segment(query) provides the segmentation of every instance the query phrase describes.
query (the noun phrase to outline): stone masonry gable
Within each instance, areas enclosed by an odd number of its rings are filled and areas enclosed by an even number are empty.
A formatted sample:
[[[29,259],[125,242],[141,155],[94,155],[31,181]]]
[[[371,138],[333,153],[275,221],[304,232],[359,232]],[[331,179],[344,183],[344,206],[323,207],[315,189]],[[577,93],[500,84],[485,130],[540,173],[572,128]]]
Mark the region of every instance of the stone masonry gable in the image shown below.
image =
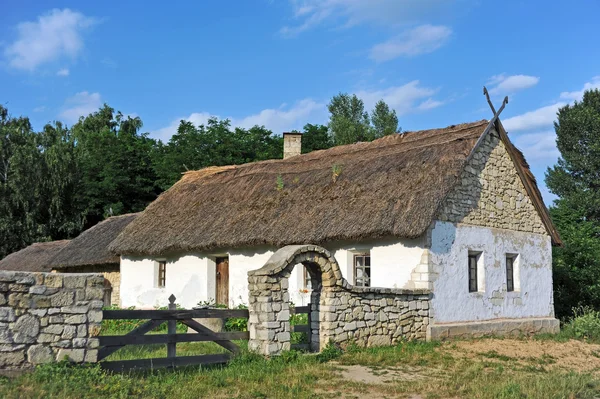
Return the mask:
[[[446,199],[438,215],[437,220],[510,230],[543,234],[548,234],[539,215],[532,202],[503,143],[495,130],[491,130],[474,154],[463,171],[458,184]]]

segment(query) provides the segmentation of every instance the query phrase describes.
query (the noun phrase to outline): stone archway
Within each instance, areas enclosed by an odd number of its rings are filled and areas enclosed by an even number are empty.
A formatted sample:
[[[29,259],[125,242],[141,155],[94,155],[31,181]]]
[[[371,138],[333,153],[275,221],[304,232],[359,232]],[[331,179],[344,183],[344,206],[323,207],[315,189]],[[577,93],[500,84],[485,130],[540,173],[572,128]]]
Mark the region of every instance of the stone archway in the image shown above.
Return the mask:
[[[249,290],[249,314],[248,329],[250,334],[249,349],[265,355],[276,355],[291,348],[291,342],[288,279],[294,267],[300,263],[306,267],[311,278],[312,285],[311,304],[311,350],[318,351],[330,339],[320,326],[325,319],[325,312],[320,311],[324,297],[330,291],[347,286],[347,282],[343,278],[338,263],[329,251],[321,247],[312,245],[291,245],[279,249],[267,262],[262,268],[248,272]]]

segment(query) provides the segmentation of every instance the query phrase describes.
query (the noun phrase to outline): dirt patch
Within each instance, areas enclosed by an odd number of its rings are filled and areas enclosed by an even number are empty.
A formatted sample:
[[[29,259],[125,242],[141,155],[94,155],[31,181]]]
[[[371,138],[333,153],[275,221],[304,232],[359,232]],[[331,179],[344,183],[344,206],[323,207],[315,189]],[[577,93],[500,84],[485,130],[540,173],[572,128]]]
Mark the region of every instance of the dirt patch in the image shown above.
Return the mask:
[[[397,382],[398,380],[411,381],[424,378],[424,376],[416,372],[397,369],[398,368],[388,367],[380,369],[361,365],[342,365],[336,364],[336,368],[341,378],[345,380],[370,384],[387,384]]]
[[[449,342],[444,345],[444,349],[454,356],[472,359],[479,359],[486,358],[490,360],[505,361],[516,361],[520,364],[525,365],[542,366],[547,369],[557,368],[582,372],[600,372],[600,345],[586,343],[574,340],[566,342],[557,342],[548,340],[520,339],[483,339],[478,340]]]

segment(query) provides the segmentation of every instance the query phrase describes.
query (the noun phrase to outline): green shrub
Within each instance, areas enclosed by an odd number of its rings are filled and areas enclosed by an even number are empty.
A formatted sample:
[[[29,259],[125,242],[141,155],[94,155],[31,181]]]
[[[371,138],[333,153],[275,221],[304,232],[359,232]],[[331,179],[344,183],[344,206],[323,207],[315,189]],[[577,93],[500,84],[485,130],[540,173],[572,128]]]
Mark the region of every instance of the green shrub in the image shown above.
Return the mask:
[[[564,328],[566,332],[570,332],[572,336],[579,339],[600,340],[600,311],[596,311],[589,307],[581,307],[573,309],[574,315],[565,326]]]
[[[341,356],[343,352],[339,346],[335,344],[331,339],[322,351],[316,356],[318,361],[322,363],[335,359]]]

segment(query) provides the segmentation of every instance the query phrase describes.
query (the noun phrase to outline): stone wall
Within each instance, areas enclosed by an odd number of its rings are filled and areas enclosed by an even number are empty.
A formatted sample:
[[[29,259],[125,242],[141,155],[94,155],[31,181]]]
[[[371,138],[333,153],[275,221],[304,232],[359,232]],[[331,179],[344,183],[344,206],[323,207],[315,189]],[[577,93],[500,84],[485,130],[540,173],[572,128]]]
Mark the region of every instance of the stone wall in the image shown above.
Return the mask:
[[[444,221],[543,234],[548,234],[538,213],[534,207],[511,159],[496,130],[491,130],[467,164],[461,176],[461,180],[457,186],[448,196],[438,216],[439,220]]]
[[[374,346],[391,345],[401,340],[410,339],[425,340],[429,321],[430,296],[429,291],[416,289],[412,290],[377,288],[349,287],[322,292],[322,297],[320,310],[323,314],[320,331],[324,341],[332,341],[343,344],[353,343],[361,346]]]
[[[331,341],[344,345],[351,342],[364,346],[388,345],[403,339],[425,339],[429,322],[430,291],[423,289],[401,289],[354,287],[343,278],[336,260],[327,250],[321,247],[308,245],[295,245],[282,248],[276,252],[262,268],[248,272],[249,290],[249,315],[248,328],[250,335],[249,348],[264,355],[276,355],[291,348],[290,317],[288,279],[295,265],[302,263],[309,273],[313,289],[311,296],[311,350],[318,351]]]
[[[120,306],[120,268],[119,264],[108,264],[106,265],[96,265],[76,267],[72,267],[56,270],[57,272],[66,273],[101,273],[110,284],[110,303],[107,302],[105,297],[105,306],[112,305]],[[107,288],[106,281],[105,283],[105,291]]]
[[[94,338],[99,334],[102,316],[104,276],[97,274],[73,274],[16,272],[0,271],[0,369],[7,370],[26,369],[38,364],[69,358],[72,362],[95,362],[97,358],[98,339]]]

